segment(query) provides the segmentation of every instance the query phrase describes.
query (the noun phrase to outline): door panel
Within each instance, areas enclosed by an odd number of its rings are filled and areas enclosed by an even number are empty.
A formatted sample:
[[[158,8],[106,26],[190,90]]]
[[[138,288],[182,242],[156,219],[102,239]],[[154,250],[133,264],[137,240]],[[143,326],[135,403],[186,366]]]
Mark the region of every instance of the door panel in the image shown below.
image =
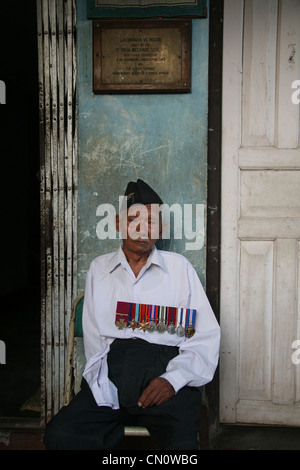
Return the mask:
[[[299,278],[300,198],[299,106],[292,102],[292,82],[300,77],[300,3],[293,0],[283,1],[271,0],[263,2],[257,0],[225,1],[224,16],[222,178],[222,247],[221,270],[221,321],[222,335],[220,381],[220,420],[225,423],[240,423],[300,425],[299,385],[300,377],[299,365],[292,363],[293,341],[300,339]]]

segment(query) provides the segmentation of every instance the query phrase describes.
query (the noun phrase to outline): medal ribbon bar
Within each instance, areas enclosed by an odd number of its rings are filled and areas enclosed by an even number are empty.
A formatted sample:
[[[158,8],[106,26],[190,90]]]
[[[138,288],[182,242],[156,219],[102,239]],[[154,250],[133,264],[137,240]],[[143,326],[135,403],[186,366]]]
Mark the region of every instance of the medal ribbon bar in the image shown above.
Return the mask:
[[[179,336],[185,336],[190,337],[194,335],[195,331],[195,326],[196,310],[183,308],[161,306],[155,305],[134,303],[130,302],[118,301],[117,303],[115,323],[119,330],[128,327],[133,329],[137,328],[146,332],[152,333],[155,331],[162,333],[168,331],[169,335],[175,333]]]

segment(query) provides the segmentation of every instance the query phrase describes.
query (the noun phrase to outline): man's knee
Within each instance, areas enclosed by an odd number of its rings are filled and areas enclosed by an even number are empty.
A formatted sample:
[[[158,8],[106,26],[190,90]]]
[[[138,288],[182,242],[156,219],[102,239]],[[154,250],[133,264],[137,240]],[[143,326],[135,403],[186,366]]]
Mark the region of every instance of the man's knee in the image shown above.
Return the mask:
[[[118,422],[113,420],[107,421],[99,419],[99,421],[93,413],[93,419],[83,419],[79,419],[76,413],[74,414],[70,407],[64,407],[59,412],[47,425],[45,431],[43,438],[44,445],[47,450],[109,450],[118,449],[123,438],[124,430],[123,425]],[[102,410],[106,414],[106,410]]]

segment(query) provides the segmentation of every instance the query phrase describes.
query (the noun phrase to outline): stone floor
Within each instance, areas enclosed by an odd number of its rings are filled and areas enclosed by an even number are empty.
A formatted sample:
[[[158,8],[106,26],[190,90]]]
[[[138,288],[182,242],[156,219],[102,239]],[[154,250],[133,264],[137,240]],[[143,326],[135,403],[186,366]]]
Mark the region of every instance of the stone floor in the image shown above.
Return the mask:
[[[212,446],[208,446],[206,442],[201,450],[221,450],[225,451],[248,450],[300,450],[300,428],[257,427],[255,426],[224,426]],[[44,446],[42,442],[42,431],[34,429],[20,429],[16,430],[0,429],[0,450],[44,450]],[[140,450],[153,450],[157,449],[150,438],[142,437],[140,438],[132,437],[125,438],[121,449],[125,451]]]
[[[225,425],[221,426],[220,431],[213,443],[213,448],[219,450],[300,450],[300,428],[259,426],[233,426]]]

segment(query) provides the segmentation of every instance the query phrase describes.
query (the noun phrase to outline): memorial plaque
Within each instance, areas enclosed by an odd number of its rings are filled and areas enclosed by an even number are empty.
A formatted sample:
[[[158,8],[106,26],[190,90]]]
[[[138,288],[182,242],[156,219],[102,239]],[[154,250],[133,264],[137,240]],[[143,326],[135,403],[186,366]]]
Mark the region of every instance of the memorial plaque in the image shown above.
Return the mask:
[[[93,25],[94,35],[94,53],[93,88],[95,93],[170,92],[191,92],[191,86],[191,21],[187,20],[129,21],[101,21],[96,20]]]

